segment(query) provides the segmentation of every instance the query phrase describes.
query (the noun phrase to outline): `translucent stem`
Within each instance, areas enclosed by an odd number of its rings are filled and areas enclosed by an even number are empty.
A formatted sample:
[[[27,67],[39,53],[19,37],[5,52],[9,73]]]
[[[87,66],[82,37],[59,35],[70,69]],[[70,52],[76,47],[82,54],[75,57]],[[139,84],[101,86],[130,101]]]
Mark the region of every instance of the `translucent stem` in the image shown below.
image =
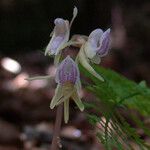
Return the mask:
[[[59,139],[61,127],[62,117],[63,112],[62,114],[63,109],[63,105],[61,104],[57,107],[56,118],[54,130],[52,142],[51,146],[51,150],[58,150],[60,145],[59,144]]]
[[[51,76],[47,75],[49,76],[39,76],[27,78],[24,80],[30,81],[37,80],[41,80],[46,79],[47,80],[51,78]]]

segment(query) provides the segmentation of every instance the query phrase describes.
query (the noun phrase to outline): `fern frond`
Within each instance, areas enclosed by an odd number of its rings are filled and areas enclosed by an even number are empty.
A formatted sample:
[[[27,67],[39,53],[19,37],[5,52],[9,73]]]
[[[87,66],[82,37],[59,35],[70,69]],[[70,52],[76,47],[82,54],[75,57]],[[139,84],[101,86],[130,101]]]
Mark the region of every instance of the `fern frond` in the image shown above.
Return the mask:
[[[114,148],[121,150],[135,150],[132,143],[142,150],[150,150],[150,145],[144,141],[137,132],[135,127],[130,124],[126,118],[121,112],[122,111],[127,112],[132,109],[133,109],[140,113],[141,115],[146,116],[150,115],[150,89],[147,87],[145,82],[143,81],[138,84],[109,69],[105,69],[101,67],[94,65],[94,69],[105,78],[105,82],[101,82],[94,77],[81,67],[80,66],[80,70],[88,77],[94,82],[85,88],[90,91],[96,95],[95,103],[85,103],[85,107],[87,108],[87,111],[91,108],[96,110],[96,114],[89,114],[87,113],[87,117],[90,123],[97,128],[97,136],[101,143],[105,146],[106,150],[110,150]],[[150,137],[150,131],[137,116],[133,114],[129,114],[131,119],[136,125],[138,127],[144,131],[144,134]],[[97,115],[101,113],[101,116]],[[96,125],[100,125],[100,129],[98,126]]]

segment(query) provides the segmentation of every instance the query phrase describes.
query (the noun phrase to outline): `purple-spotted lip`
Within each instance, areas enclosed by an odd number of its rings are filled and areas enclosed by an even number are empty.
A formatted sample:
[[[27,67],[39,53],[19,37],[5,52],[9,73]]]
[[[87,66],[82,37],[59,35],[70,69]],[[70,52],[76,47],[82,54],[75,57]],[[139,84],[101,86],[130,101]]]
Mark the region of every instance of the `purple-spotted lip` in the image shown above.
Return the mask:
[[[67,83],[76,84],[77,82],[78,80],[79,82],[79,70],[76,63],[73,60],[70,56],[67,56],[61,63],[58,68],[56,74],[56,81],[58,84],[62,84],[63,85]]]

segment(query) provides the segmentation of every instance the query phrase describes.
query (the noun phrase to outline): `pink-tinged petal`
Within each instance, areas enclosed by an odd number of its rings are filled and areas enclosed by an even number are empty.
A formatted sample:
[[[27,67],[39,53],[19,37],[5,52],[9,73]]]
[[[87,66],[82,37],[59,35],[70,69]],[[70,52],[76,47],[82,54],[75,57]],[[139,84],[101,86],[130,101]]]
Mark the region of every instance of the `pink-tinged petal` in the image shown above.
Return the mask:
[[[68,25],[69,22],[61,18],[58,18],[54,20],[55,27],[54,30],[56,36],[63,35],[67,32],[68,28],[69,23]]]
[[[97,53],[99,55],[101,56],[99,57],[102,57],[106,55],[107,55],[108,52],[110,48],[110,29],[107,29],[103,34],[101,38],[101,42],[100,47]]]
[[[61,63],[58,68],[56,74],[56,82],[63,85],[63,84],[68,83],[76,84],[77,80],[78,82],[80,78],[79,76],[80,76],[79,74],[79,70],[76,63],[73,60],[70,56],[67,56]]]
[[[56,36],[58,37],[54,37],[53,41],[50,45],[49,44],[47,48],[50,50],[51,55],[53,55],[57,52],[56,51],[58,48],[61,42],[63,41],[64,37],[62,36]]]
[[[55,25],[52,37],[47,47],[46,46],[45,55],[48,53],[51,55],[55,55],[58,54],[58,50],[62,47],[61,46],[67,42],[69,38],[69,34],[70,30],[69,27],[69,23],[68,21],[61,18],[56,18],[58,19],[55,19],[54,23]]]

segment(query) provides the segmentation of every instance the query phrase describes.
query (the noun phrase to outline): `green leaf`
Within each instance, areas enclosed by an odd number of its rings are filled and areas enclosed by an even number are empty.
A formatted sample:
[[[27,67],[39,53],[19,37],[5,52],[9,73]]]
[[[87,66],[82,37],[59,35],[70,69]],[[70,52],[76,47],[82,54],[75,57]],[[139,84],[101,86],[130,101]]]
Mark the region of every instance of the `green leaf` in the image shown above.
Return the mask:
[[[146,116],[150,115],[150,90],[147,86],[145,81],[141,81],[139,84],[134,82],[111,70],[100,67],[94,64],[93,67],[97,73],[103,76],[105,80],[105,82],[100,81],[82,67],[80,65],[80,69],[86,77],[90,78],[92,82],[89,85],[89,82],[83,81],[83,83],[86,87],[87,91],[88,90],[96,96],[95,100],[92,100],[92,104],[86,102],[85,107],[89,109],[95,109],[97,114],[87,114],[88,121],[97,128],[97,136],[101,143],[105,146],[106,150],[110,150],[114,148],[120,150],[133,150],[132,142],[139,147],[138,148],[142,150],[146,150],[150,149],[150,148],[145,142],[137,133],[134,127],[131,126],[125,118],[118,110],[120,108],[125,111],[128,111],[128,109],[135,109],[142,115]],[[143,129],[146,135],[150,137],[150,131],[137,116],[131,114],[131,119],[136,123],[139,128]],[[102,127],[100,128],[96,125],[98,124]]]

